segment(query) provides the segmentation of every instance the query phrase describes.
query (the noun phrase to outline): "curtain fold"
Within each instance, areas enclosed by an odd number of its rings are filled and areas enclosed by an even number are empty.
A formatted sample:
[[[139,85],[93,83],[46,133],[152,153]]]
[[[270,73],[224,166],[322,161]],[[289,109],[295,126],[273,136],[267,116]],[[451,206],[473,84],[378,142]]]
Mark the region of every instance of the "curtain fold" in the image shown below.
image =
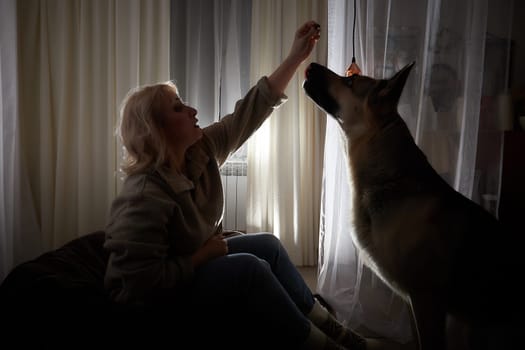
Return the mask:
[[[485,97],[484,86],[494,86],[495,81],[489,79],[495,72],[508,72],[508,53],[499,53],[504,63],[499,66],[486,66],[488,37],[491,32],[508,39],[510,32],[508,25],[513,1],[478,1],[470,0],[458,2],[450,0],[431,1],[407,0],[358,0],[357,5],[356,59],[364,74],[378,78],[388,78],[411,61],[417,61],[406,84],[398,108],[416,141],[438,173],[456,190],[477,201],[479,191],[486,191],[479,187],[479,174],[484,172],[478,161],[479,155],[481,102]],[[385,285],[364,265],[350,238],[352,228],[351,201],[352,195],[341,142],[341,135],[337,125],[330,117],[327,122],[321,209],[319,273],[318,290],[334,307],[339,318],[351,326],[366,333],[384,336],[406,343],[412,339],[409,311],[406,304]],[[329,29],[328,46],[328,67],[342,75],[352,59],[352,45],[353,3],[341,0],[328,0]],[[498,130],[491,130],[492,139],[498,139]],[[493,159],[490,166],[497,167],[500,159]],[[505,89],[501,85],[493,95]]]
[[[18,61],[16,38],[17,34],[16,1],[7,0],[0,2],[0,12],[2,16],[0,23],[0,159],[0,282],[5,277],[13,265],[29,256],[37,255],[41,246],[40,237],[33,235],[37,228],[36,214],[32,203],[27,170],[24,166],[25,162],[21,154],[20,125],[18,118],[18,83],[17,79]]]
[[[272,115],[248,141],[248,160],[247,221],[248,231],[269,231],[279,237],[286,248],[292,261],[297,265],[317,265],[319,214],[319,206],[325,118],[319,110],[307,98],[302,89],[303,72],[309,62],[305,62],[287,88],[288,102],[274,111]],[[252,34],[250,79],[253,84],[260,76],[270,74],[282,61],[287,55],[297,28],[307,20],[314,19],[322,26],[322,36],[309,60],[326,64],[326,1],[303,1],[253,0],[252,5]]]
[[[14,218],[21,217],[20,221],[4,225],[0,241],[9,243],[5,246],[6,256],[12,256],[2,270],[7,271],[15,264],[33,257],[37,254],[56,247],[76,237],[105,227],[110,204],[120,187],[122,179],[118,172],[122,151],[115,134],[120,103],[127,91],[135,86],[169,79],[169,0],[105,1],[29,0],[17,3],[11,17],[2,12],[3,25],[7,25],[3,18],[16,19],[16,33],[2,31],[2,66],[4,62],[4,48],[12,47],[18,69],[9,70],[15,84],[5,87],[2,75],[2,98],[15,89],[18,96],[9,100],[9,105],[18,105],[18,110],[9,110],[1,119],[9,117],[14,128],[12,138],[19,150],[10,161],[14,168],[3,167],[2,174],[21,183],[4,197],[2,213],[7,216],[14,210]],[[28,177],[28,185],[22,188],[25,173]],[[8,144],[6,139],[2,139],[2,148]],[[2,157],[10,152],[3,148]],[[3,123],[2,134],[8,130]]]
[[[203,0],[171,0],[171,46],[170,71],[172,80],[176,83],[183,98],[191,105],[198,109],[198,116],[201,126],[206,126],[233,111],[236,101],[242,97],[249,89],[250,37],[251,7],[251,0],[228,0],[214,1],[211,7],[209,1]]]

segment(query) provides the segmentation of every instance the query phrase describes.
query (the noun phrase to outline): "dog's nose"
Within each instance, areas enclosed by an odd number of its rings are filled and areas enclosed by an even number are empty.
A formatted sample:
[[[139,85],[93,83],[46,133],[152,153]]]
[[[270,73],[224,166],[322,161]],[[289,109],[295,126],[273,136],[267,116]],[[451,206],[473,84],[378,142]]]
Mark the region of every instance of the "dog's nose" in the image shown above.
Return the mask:
[[[309,76],[313,65],[312,63],[310,64],[306,67],[306,68],[304,72],[305,77],[307,80]]]
[[[317,73],[322,66],[319,64],[315,62],[311,62],[307,67],[305,70],[305,78],[307,79],[312,78],[312,74],[318,75],[317,74]]]

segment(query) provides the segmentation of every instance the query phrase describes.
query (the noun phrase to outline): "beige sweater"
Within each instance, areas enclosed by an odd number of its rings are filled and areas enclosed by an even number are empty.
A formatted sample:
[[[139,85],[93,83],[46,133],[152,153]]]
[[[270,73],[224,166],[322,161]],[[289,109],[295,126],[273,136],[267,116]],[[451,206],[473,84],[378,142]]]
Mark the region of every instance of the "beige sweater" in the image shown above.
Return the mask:
[[[210,236],[221,230],[221,223],[223,211],[223,196],[219,166],[255,132],[274,109],[286,101],[286,97],[271,90],[267,78],[263,77],[236,105],[233,113],[203,129],[203,138],[186,152],[187,176],[170,174],[164,169],[152,169],[147,172],[127,177],[121,192],[112,203],[109,222],[106,227],[106,240],[104,246],[110,253],[105,279],[105,285],[114,300],[121,303],[141,303],[148,299],[183,288],[185,282],[192,278],[193,268],[190,257]]]

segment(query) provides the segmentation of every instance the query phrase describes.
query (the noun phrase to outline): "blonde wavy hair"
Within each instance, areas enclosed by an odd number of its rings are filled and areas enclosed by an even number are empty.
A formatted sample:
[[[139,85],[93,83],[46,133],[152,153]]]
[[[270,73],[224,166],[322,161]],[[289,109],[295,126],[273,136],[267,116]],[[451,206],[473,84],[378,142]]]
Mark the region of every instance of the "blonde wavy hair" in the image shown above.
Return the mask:
[[[168,159],[167,146],[166,138],[162,128],[163,123],[162,119],[162,100],[170,93],[175,92],[178,96],[178,91],[176,86],[172,81],[167,82],[143,86],[130,90],[122,102],[120,110],[119,124],[117,128],[117,135],[121,139],[124,149],[124,155],[121,169],[126,175],[130,175],[141,172],[149,168],[161,166],[166,163]]]

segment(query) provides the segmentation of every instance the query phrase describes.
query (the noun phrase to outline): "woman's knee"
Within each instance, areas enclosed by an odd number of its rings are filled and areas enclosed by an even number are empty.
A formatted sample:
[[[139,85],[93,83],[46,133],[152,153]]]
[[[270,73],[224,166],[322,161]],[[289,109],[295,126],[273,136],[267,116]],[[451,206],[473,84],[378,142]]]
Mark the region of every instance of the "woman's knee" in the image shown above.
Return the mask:
[[[237,254],[232,254],[227,257],[235,262],[236,269],[238,269],[237,273],[241,273],[244,271],[245,273],[262,272],[271,272],[270,265],[265,260],[261,259],[254,255],[249,253],[235,253]]]
[[[235,262],[235,266],[234,271],[230,271],[236,276],[237,283],[240,290],[248,291],[256,285],[270,283],[270,281],[274,279],[270,264],[266,261],[252,254],[244,253],[239,253],[228,256]]]
[[[228,255],[216,259],[201,267],[196,274],[194,279],[195,293],[205,294],[209,291],[213,290],[216,294],[223,295],[238,296],[246,294],[254,284],[260,281],[266,281],[272,273],[270,266],[266,261],[259,258],[252,254],[246,253],[237,253]]]
[[[264,246],[267,251],[280,251],[283,247],[279,238],[274,235],[270,233],[260,233],[258,237],[259,241],[260,239],[259,245]]]

